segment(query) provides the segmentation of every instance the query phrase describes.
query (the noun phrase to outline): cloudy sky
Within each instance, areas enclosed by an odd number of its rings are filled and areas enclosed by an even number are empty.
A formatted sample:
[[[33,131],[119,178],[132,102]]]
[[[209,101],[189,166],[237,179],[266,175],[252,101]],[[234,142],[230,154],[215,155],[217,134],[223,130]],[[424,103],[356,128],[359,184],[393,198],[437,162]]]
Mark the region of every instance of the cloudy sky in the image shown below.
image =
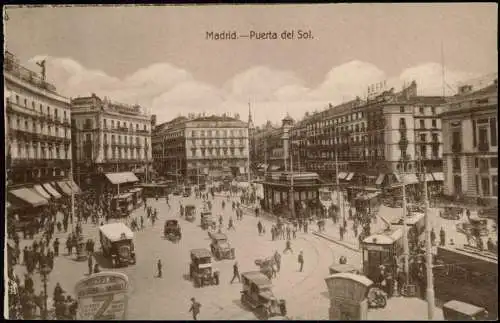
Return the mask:
[[[19,57],[20,61],[35,68],[34,62],[47,57],[47,77],[64,96],[73,97],[94,93],[124,102],[140,104],[158,115],[159,121],[166,121],[181,114],[237,112],[246,119],[250,100],[256,124],[263,124],[267,119],[278,121],[288,113],[295,118],[301,118],[306,111],[321,110],[330,103],[337,104],[356,96],[365,97],[369,84],[387,80],[388,86],[400,89],[403,83],[416,79],[421,95],[440,95],[442,91],[442,56],[444,57],[446,88],[448,94],[462,81],[497,72],[497,4],[356,4],[251,6],[247,5],[135,7],[94,7],[8,8],[5,29],[6,48]],[[239,34],[272,31],[280,35],[283,30],[310,31],[314,38],[307,40],[254,40],[241,38],[236,40],[206,40],[206,32],[235,31]]]

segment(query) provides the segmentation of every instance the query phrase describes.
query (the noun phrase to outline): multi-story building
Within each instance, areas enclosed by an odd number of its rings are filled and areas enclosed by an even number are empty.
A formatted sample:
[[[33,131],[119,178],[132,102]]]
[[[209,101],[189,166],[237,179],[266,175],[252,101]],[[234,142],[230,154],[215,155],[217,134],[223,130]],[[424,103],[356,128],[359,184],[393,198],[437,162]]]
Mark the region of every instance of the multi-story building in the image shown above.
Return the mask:
[[[291,131],[290,142],[290,149],[292,156],[293,162],[293,166],[294,170],[301,171],[307,168],[305,166],[307,159],[307,129],[306,125],[307,119],[303,119],[295,124],[290,131]]]
[[[163,154],[163,159],[160,154],[155,154],[156,163],[165,165],[161,168],[160,175],[169,175],[165,172],[172,171],[176,174],[180,174],[189,181],[194,182],[201,176],[208,176],[212,178],[234,177],[248,173],[248,157],[249,149],[248,126],[245,122],[226,116],[217,116],[213,115],[206,117],[190,118],[180,117],[156,128],[154,136],[158,147],[154,149]]]
[[[57,180],[69,179],[72,155],[71,146],[71,134],[70,121],[71,115],[70,100],[57,93],[55,86],[46,82],[45,77],[45,62],[40,63],[42,74],[37,73],[21,66],[13,54],[6,52],[4,62],[4,77],[6,124],[6,145],[8,186],[12,187],[44,182],[53,182]]]
[[[84,179],[86,184],[90,184],[99,174],[111,172],[132,171],[139,169],[147,169],[152,162],[151,135],[152,119],[151,115],[144,113],[139,105],[132,106],[120,103],[112,102],[106,98],[102,99],[93,93],[90,97],[79,97],[71,100],[72,110],[71,116],[73,136],[74,161],[77,178],[81,183]]]
[[[498,87],[497,79],[492,84],[476,90],[470,85],[463,85],[456,96],[452,97],[441,115],[443,123],[444,143],[444,194],[457,197],[461,196],[474,201],[490,203],[497,205],[498,201],[498,133],[497,123],[498,107]]]
[[[438,114],[445,98],[417,96],[417,84],[413,82],[397,94],[393,89],[383,91],[379,94],[365,100],[359,98],[327,109],[312,116],[305,120],[307,140],[307,170],[316,172],[328,182],[338,176],[343,180],[364,187],[368,186],[379,187],[404,180],[408,185],[419,182],[418,172],[425,166],[428,172],[436,172],[438,179],[442,180],[440,159],[442,155],[441,126]],[[336,159],[340,173],[336,174]]]

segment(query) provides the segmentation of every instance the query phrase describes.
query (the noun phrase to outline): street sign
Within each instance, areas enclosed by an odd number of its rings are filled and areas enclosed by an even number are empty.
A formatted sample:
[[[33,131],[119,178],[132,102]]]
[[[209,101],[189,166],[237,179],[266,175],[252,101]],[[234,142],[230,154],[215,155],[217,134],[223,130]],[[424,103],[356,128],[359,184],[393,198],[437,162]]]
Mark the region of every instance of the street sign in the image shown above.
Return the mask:
[[[128,278],[125,274],[112,272],[102,272],[82,279],[75,285],[75,291],[78,301],[77,320],[125,320],[127,312],[128,290],[129,286],[128,282]]]

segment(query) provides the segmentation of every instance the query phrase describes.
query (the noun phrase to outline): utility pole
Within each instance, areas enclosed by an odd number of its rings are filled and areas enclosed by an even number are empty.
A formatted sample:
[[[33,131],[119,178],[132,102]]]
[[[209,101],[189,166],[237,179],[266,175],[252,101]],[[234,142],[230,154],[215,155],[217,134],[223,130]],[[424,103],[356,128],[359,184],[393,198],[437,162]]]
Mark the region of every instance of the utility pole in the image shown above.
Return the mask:
[[[248,129],[248,144],[247,161],[248,166],[247,171],[248,182],[250,186],[251,177],[250,172],[250,129]]]
[[[402,206],[402,217],[403,239],[403,246],[404,266],[404,270],[406,279],[406,283],[408,286],[409,280],[409,248],[408,241],[406,220],[407,214],[406,191],[404,180],[404,178],[403,177],[402,194],[402,199],[403,197]]]
[[[337,196],[339,212],[340,217],[343,219],[343,209],[341,205],[341,192],[339,178],[338,158],[338,154],[336,150],[335,154],[335,158],[336,174],[336,184],[338,192],[337,191]]]
[[[433,320],[434,316],[435,296],[434,292],[433,275],[432,253],[431,246],[431,225],[429,213],[429,205],[427,189],[426,168],[424,166],[424,197],[425,219],[425,224],[426,246],[426,262],[427,284],[427,291],[426,291],[428,310],[428,320]]]

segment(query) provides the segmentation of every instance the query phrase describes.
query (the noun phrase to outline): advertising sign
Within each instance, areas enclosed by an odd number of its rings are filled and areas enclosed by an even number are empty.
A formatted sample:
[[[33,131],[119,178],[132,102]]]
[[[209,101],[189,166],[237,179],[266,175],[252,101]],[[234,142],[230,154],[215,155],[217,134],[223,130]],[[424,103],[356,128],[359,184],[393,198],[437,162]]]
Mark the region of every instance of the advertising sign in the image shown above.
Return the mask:
[[[126,320],[128,293],[128,278],[125,274],[112,272],[103,272],[98,274],[94,274],[79,281],[75,287],[75,294],[77,295],[78,303],[77,320]]]

